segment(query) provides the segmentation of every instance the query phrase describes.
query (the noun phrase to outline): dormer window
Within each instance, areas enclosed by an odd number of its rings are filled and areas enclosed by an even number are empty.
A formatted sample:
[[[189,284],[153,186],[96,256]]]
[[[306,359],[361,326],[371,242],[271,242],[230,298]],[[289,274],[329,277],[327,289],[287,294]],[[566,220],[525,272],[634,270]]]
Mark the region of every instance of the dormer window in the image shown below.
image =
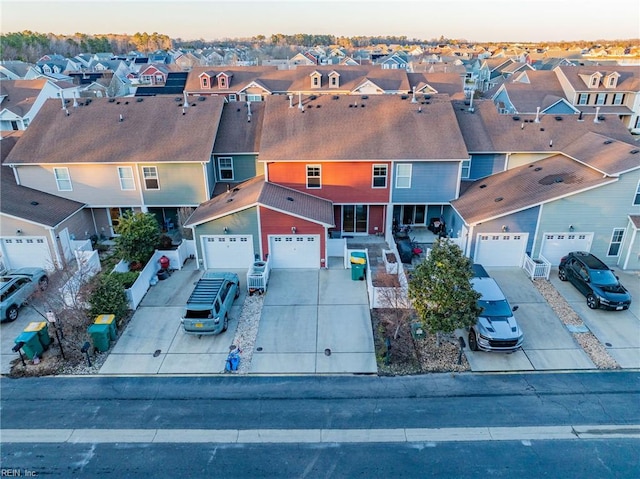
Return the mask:
[[[315,71],[310,75],[311,77],[311,87],[314,88],[320,88],[322,83],[321,78],[321,73],[317,71]]]
[[[202,88],[209,88],[209,82],[207,77],[202,77],[201,82]]]
[[[217,76],[218,84],[218,88],[222,89],[226,89],[230,87],[229,86],[231,80],[232,74],[224,73],[219,73]]]
[[[218,84],[219,88],[227,88],[227,84],[226,77],[222,76],[218,78]]]
[[[599,78],[597,76],[593,76],[591,79],[590,87],[596,87],[598,86],[598,82]]]
[[[617,85],[617,81],[619,77],[619,75],[617,72],[613,72],[605,77],[605,87],[608,88],[615,88]]]
[[[338,88],[339,86],[339,78],[340,76],[338,72],[333,71],[328,75],[329,79],[329,87],[332,88]]]

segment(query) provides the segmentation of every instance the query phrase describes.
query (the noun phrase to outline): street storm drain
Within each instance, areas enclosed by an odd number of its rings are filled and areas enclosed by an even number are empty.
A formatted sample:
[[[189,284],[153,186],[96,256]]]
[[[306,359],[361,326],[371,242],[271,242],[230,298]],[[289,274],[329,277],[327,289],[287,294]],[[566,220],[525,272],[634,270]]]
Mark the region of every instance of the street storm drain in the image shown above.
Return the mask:
[[[332,352],[331,353],[331,349],[327,348],[324,351],[325,356],[331,356]]]
[[[161,354],[161,350],[159,349],[158,349],[153,353],[153,357],[157,357]]]

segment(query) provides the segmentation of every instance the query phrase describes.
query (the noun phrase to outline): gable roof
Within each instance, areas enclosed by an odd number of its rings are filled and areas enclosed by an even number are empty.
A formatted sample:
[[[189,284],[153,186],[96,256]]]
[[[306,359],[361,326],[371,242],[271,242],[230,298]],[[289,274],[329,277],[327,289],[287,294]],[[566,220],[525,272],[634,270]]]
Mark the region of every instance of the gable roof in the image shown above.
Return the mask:
[[[600,134],[590,132],[585,134],[572,143],[563,148],[563,153],[575,159],[580,162],[593,168],[605,175],[617,175],[632,170],[640,168],[640,145],[632,142],[630,143],[612,139]]]
[[[0,169],[1,182],[0,197],[0,213],[49,227],[54,227],[84,207],[82,203],[16,184],[13,173],[9,167],[3,165]]]
[[[553,71],[560,71],[575,91],[627,91],[636,92],[640,91],[640,69],[636,66],[605,65],[591,66],[577,66],[559,65]],[[584,83],[583,76],[585,75],[589,76],[595,73],[599,73],[604,76],[615,72],[620,74],[615,88],[608,88],[601,84],[594,88],[590,88]]]
[[[463,218],[467,224],[472,225],[519,211],[556,199],[609,183],[618,180],[605,177],[595,170],[559,154],[548,158],[503,172],[472,182],[460,197],[450,203]]]
[[[22,117],[29,113],[34,104],[35,100],[48,82],[48,79],[41,78],[33,80],[3,80],[0,84],[0,96],[7,96],[2,100],[1,109],[7,109],[16,114]]]
[[[5,161],[9,164],[155,162],[209,162],[222,109],[223,99],[214,97],[201,101],[194,101],[183,113],[181,97],[151,97],[108,99],[84,99],[77,108],[67,107],[68,115],[61,109],[59,100],[47,100],[21,139]]]
[[[188,74],[185,90],[190,93],[197,92],[202,92],[233,93],[247,86],[250,82],[262,77],[268,73],[277,72],[277,67],[273,66],[235,67],[223,66],[219,67],[205,66],[194,66]],[[200,76],[205,73],[212,78],[216,77],[222,71],[233,73],[233,79],[229,83],[227,88],[219,89],[217,81],[211,82],[211,88],[202,88],[200,82]]]
[[[328,226],[333,226],[333,206],[331,201],[271,183],[265,181],[263,176],[258,176],[236,185],[228,191],[216,196],[210,200],[199,205],[186,222],[185,226],[192,227],[254,206],[261,205],[281,212],[299,217]]]
[[[408,73],[407,75],[411,88],[416,87],[416,92],[424,89],[427,85],[433,88],[437,93],[449,95],[453,99],[464,99],[465,97],[460,76],[458,73],[453,73],[435,72],[433,73]]]
[[[450,102],[447,95],[433,95],[430,100],[412,104],[410,95],[376,95],[366,96],[314,95],[303,97],[304,113],[297,106],[297,98],[290,109],[287,97],[275,96],[266,98],[259,161],[343,161],[366,160],[458,160],[469,158]]]
[[[469,107],[460,101],[453,101],[455,113],[467,147],[470,152],[480,153],[485,152],[558,152],[588,132],[595,132],[620,141],[633,142],[633,136],[622,122],[614,118],[595,124],[592,116],[585,116],[585,121],[578,121],[578,115],[540,115],[540,123],[534,123],[535,114],[500,115],[492,101],[486,100],[474,101],[474,113],[467,112]],[[555,118],[561,118],[560,122]]]
[[[519,113],[535,113],[538,106],[543,110],[564,98],[564,92],[556,74],[551,71],[527,71],[515,77],[515,80],[504,82],[500,88],[506,91],[513,105]]]
[[[250,106],[251,116],[251,120],[249,123],[249,109],[246,102],[231,102],[224,105],[216,138],[213,151],[215,154],[236,153],[256,153],[259,151],[260,141],[264,111],[264,106],[263,102],[251,102]]]

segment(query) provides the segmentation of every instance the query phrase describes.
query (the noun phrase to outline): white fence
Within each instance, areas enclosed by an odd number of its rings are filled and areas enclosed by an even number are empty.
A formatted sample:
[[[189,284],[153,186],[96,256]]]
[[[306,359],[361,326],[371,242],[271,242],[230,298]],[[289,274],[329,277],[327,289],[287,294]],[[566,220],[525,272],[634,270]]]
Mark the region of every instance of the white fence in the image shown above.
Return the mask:
[[[268,257],[266,261],[257,261],[252,264],[247,273],[247,289],[250,294],[256,291],[263,293],[267,291],[267,285],[270,273],[270,260]]]
[[[92,277],[101,271],[101,266],[98,252],[93,250],[90,239],[83,241],[72,241],[72,245],[76,261],[76,270],[71,277],[60,289],[61,296],[64,304],[70,307],[74,306],[78,298],[81,287]]]
[[[346,249],[346,238],[329,238],[325,241],[327,241],[327,253],[329,257],[344,257]]]
[[[551,264],[543,255],[539,255],[538,259],[533,259],[525,254],[525,258],[523,264],[523,268],[527,273],[531,279],[543,278],[548,280],[549,278],[551,268]]]
[[[187,241],[183,240],[180,244],[176,249],[168,250],[160,250],[161,256],[163,255],[170,259],[170,268],[172,269],[181,270],[187,258],[188,258],[192,255],[190,246]]]
[[[167,252],[156,250],[154,254],[145,266],[140,272],[139,276],[131,287],[125,290],[126,295],[128,300],[130,309],[135,310],[142,300],[149,288],[152,280],[156,275],[160,268],[159,263],[159,259]],[[125,272],[129,271],[129,264],[122,259],[115,267],[113,271],[116,272]]]

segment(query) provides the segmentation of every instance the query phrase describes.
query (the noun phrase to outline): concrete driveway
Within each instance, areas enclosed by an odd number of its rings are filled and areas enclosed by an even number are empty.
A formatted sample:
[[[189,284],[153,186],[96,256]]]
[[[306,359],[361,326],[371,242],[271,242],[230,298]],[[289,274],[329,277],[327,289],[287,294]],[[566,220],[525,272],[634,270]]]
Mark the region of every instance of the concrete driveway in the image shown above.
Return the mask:
[[[353,373],[377,373],[365,282],[350,280],[350,270],[336,270],[274,270],[271,274],[258,329],[257,338],[249,372],[266,374]],[[225,362],[237,328],[242,306],[246,297],[246,270],[237,270],[240,281],[241,294],[231,310],[229,329],[221,335],[200,337],[184,334],[181,328],[180,321],[184,306],[202,272],[192,267],[175,272],[167,279],[150,288],[125,330],[121,333],[100,370],[100,374],[215,374],[224,372]]]
[[[558,279],[557,268],[553,268],[550,277],[551,282],[581,318],[584,323],[605,347],[609,353],[622,368],[640,368],[640,272],[626,272],[615,269],[615,274],[619,277],[621,282],[630,292],[632,296],[632,303],[629,310],[621,311],[592,310],[587,307],[585,297],[569,282],[563,282]]]
[[[537,290],[523,269],[517,268],[487,268],[488,273],[495,279],[512,306],[518,305],[519,309],[514,314],[524,334],[524,341],[521,349],[511,354],[479,351],[475,352],[464,349],[472,371],[515,371],[538,370],[568,370],[595,369],[595,365],[575,340],[571,334]],[[467,342],[466,332],[463,336]]]
[[[10,373],[11,367],[11,362],[19,357],[18,353],[11,351],[15,344],[15,338],[21,334],[30,322],[40,322],[46,320],[29,305],[25,305],[20,309],[18,318],[13,322],[2,322],[0,326],[0,374],[6,374]],[[43,307],[34,300],[34,307],[41,311],[44,311]]]
[[[298,270],[272,270],[266,294],[250,371],[254,373],[276,373],[301,374],[324,373],[377,373],[370,313],[365,282],[351,280],[350,270],[340,269],[327,269],[321,270],[302,269]]]

